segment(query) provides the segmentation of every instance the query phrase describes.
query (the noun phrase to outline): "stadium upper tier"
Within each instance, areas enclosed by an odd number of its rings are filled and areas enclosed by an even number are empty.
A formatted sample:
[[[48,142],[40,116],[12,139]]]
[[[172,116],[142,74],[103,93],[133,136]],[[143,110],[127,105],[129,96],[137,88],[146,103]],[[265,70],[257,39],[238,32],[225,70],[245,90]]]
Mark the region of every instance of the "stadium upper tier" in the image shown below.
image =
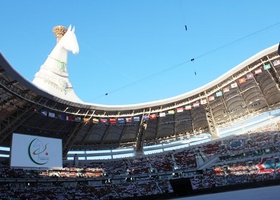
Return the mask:
[[[277,44],[260,52],[243,62],[215,80],[195,90],[171,98],[145,103],[126,105],[104,105],[91,103],[67,101],[44,91],[40,89],[20,75],[6,60],[0,53],[0,131],[0,146],[10,146],[12,133],[21,133],[59,138],[63,139],[63,151],[64,157],[69,150],[89,150],[114,149],[120,147],[134,147],[136,152],[140,152],[145,145],[157,144],[163,141],[169,141],[187,138],[204,133],[208,133],[215,138],[219,137],[219,129],[227,127],[244,120],[280,108],[280,58],[277,51]]]

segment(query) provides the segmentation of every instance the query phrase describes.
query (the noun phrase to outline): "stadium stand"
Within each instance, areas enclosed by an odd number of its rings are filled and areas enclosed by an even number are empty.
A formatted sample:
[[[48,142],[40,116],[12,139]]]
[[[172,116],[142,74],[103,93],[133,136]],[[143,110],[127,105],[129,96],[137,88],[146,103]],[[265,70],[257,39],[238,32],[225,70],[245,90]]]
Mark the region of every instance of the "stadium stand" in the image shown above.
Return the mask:
[[[109,106],[66,100],[40,89],[20,75],[0,53],[0,157],[1,161],[0,176],[0,199],[7,199],[163,199],[230,190],[280,184],[280,147],[280,121],[279,117],[280,93],[280,60],[276,44],[258,53],[215,80],[200,88],[172,98],[147,103],[121,106]],[[13,133],[30,136],[54,138],[62,141],[62,153],[63,165],[59,167],[35,167],[13,166],[11,162]]]

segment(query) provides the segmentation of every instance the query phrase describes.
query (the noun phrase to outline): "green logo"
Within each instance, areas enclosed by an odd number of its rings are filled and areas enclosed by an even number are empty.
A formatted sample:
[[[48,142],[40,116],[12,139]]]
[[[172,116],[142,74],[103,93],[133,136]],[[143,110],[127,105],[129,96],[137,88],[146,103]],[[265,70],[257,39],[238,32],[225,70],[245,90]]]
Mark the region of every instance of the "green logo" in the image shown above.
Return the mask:
[[[48,144],[49,143],[45,144],[40,140],[38,138],[34,138],[30,143],[28,147],[28,153],[29,157],[33,163],[37,164],[38,165],[43,165],[47,163],[48,163],[49,159],[49,155],[47,149],[48,151]]]

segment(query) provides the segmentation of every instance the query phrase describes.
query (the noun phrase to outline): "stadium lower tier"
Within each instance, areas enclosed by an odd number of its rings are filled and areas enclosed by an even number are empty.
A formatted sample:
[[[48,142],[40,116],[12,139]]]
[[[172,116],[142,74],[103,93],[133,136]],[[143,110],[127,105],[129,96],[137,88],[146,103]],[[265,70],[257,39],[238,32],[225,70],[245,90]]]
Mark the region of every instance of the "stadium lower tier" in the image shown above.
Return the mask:
[[[236,176],[232,175],[228,177],[224,176],[220,177],[212,173],[207,172],[190,178],[176,178],[168,180],[161,179],[164,177],[153,176],[146,178],[126,178],[122,180],[115,180],[105,179],[98,183],[94,180],[76,179],[50,178],[52,179],[31,179],[15,178],[11,179],[7,178],[1,178],[0,183],[0,198],[4,200],[7,199],[52,199],[91,199],[95,200],[104,199],[145,199],[149,198],[158,199],[164,199],[213,193],[252,188],[276,185],[280,185],[280,177],[279,173],[258,174]],[[24,172],[32,176],[32,171]]]
[[[181,196],[192,195],[246,188],[280,184],[280,133],[276,122],[274,127],[270,124],[258,128],[258,132],[249,132],[245,134],[232,136],[203,144],[161,154],[155,154],[153,155],[102,161],[81,161],[77,162],[69,161],[65,161],[63,168],[43,169],[39,169],[13,168],[8,165],[9,159],[3,160],[1,165],[0,182],[0,199],[137,199],[152,197],[155,199],[171,198]]]

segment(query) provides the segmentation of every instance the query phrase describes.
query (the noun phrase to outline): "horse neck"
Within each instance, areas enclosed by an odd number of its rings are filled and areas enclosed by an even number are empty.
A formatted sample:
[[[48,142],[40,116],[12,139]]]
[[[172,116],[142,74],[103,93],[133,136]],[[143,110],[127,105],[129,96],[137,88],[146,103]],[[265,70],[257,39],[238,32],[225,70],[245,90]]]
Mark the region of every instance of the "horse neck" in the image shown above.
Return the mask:
[[[62,75],[66,77],[68,76],[67,67],[67,63],[68,51],[65,49],[64,49],[62,45],[58,43],[54,48],[44,63],[41,67],[41,69],[58,74]]]
[[[62,47],[62,46],[59,42],[52,51],[49,56],[47,60],[49,59],[53,59],[57,61],[67,63],[68,55],[68,51]]]

